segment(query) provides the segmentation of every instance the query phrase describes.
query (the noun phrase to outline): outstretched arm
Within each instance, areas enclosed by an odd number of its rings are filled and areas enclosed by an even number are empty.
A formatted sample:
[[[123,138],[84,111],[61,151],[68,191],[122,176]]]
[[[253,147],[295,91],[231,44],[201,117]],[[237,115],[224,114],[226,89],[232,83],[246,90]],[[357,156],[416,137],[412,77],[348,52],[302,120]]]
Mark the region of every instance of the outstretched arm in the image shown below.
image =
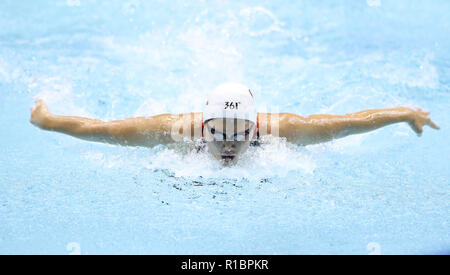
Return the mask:
[[[416,133],[420,136],[423,130],[423,126],[427,125],[437,130],[440,127],[428,118],[429,112],[424,112],[420,109],[415,110],[405,107],[398,107],[400,108],[368,110],[344,115],[313,115],[306,117],[302,117],[294,114],[284,113],[278,114],[279,128],[279,137],[286,137],[288,141],[302,145],[305,145],[324,142],[354,134],[364,133],[392,124],[402,122],[407,122]],[[260,114],[260,124],[266,123],[270,125],[271,117],[274,118],[273,114]],[[266,128],[269,135],[276,130],[274,126]]]
[[[196,131],[191,131],[192,128],[201,126],[201,116],[193,113],[176,115],[170,114],[163,114],[150,117],[145,117],[133,118],[117,121],[104,122],[100,120],[70,116],[62,116],[51,114],[44,101],[37,101],[36,106],[32,108],[30,122],[42,129],[64,133],[85,140],[132,146],[140,146],[151,147],[160,144],[166,144],[174,142],[173,135],[173,130],[176,129],[179,135],[189,137]],[[189,130],[183,132],[183,128]]]

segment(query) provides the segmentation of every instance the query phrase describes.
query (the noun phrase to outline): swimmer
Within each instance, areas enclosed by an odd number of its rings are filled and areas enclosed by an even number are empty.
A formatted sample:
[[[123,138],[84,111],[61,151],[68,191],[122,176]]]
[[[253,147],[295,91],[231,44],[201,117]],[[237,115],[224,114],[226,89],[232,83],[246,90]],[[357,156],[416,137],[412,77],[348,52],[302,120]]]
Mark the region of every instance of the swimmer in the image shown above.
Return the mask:
[[[99,120],[80,117],[55,115],[50,113],[44,101],[38,100],[35,107],[31,109],[31,123],[42,129],[67,134],[84,140],[129,146],[152,147],[159,144],[167,144],[186,141],[186,139],[199,140],[206,144],[210,153],[225,165],[235,164],[240,156],[261,137],[268,135],[284,138],[289,142],[301,145],[307,145],[325,142],[350,135],[368,132],[395,123],[406,122],[419,137],[422,133],[425,124],[434,129],[440,129],[428,116],[430,112],[424,112],[419,108],[397,107],[399,108],[369,110],[343,115],[331,115],[321,114],[305,117],[290,113],[257,113],[252,94],[249,88],[239,83],[225,83],[214,89],[208,96],[203,112],[179,114],[162,114],[149,117],[128,118],[123,120],[106,122]]]

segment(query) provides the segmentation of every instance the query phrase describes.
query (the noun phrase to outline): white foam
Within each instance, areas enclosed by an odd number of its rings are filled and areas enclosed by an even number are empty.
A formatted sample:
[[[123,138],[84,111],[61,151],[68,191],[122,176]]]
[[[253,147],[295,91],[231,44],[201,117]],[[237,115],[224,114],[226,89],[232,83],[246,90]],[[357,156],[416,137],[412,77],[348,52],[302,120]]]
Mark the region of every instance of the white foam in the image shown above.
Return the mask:
[[[79,0],[67,0],[66,2],[67,6],[72,7],[76,7],[81,6],[81,1]]]
[[[427,54],[422,58],[417,58],[414,62],[416,66],[411,64],[387,63],[383,61],[387,58],[380,55],[372,54],[367,56],[364,61],[371,65],[367,67],[369,68],[366,74],[377,79],[385,79],[392,84],[401,84],[413,87],[427,88],[432,89],[439,86],[439,75],[434,65],[429,62],[434,58],[434,54]],[[378,61],[380,64],[376,64]]]
[[[135,117],[143,117],[156,115],[166,113],[168,112],[166,104],[164,103],[159,102],[151,98],[149,98],[142,104],[141,105],[135,113]]]
[[[201,176],[205,178],[225,178],[238,179],[243,178],[250,179],[270,177],[278,176],[283,178],[290,171],[300,170],[305,173],[313,173],[315,165],[310,156],[304,155],[297,151],[278,145],[270,145],[263,148],[251,148],[248,153],[242,156],[236,165],[229,167],[224,167],[208,153],[192,153],[185,155],[175,154],[171,151],[164,151],[157,155],[153,163],[155,164],[148,168],[167,167],[174,172],[175,176],[192,177],[196,177]]]
[[[380,7],[381,5],[381,0],[366,0],[367,5],[371,7]]]
[[[16,68],[15,68],[10,64],[4,60],[2,59],[0,59],[0,81],[3,81],[7,83],[10,83],[15,80],[19,78],[20,74],[20,71]]]
[[[33,91],[35,90],[38,92],[34,99],[43,99],[47,104],[51,112],[61,115],[70,115],[75,116],[94,117],[89,112],[78,106],[81,106],[75,102],[79,99],[82,100],[84,95],[82,94],[77,95],[73,92],[72,83],[57,76],[52,77],[42,76],[39,76],[28,79],[28,88]]]
[[[285,23],[280,22],[274,14],[269,10],[262,7],[258,6],[254,7],[245,8],[240,11],[239,15],[247,19],[244,22],[244,29],[249,35],[254,36],[259,36],[267,34],[271,32],[285,32],[282,27]],[[253,26],[250,21],[256,21],[257,26]],[[269,21],[267,25],[263,23]]]
[[[312,174],[317,166],[310,152],[303,148],[288,143],[283,139],[267,137],[264,142],[260,147],[252,147],[241,157],[236,165],[229,167],[225,167],[208,152],[198,152],[194,149],[193,144],[171,146],[167,147],[162,146],[153,149],[137,148],[117,149],[121,152],[105,153],[101,151],[90,151],[83,154],[84,158],[91,161],[93,165],[98,166],[99,165],[105,168],[124,168],[122,167],[144,168],[152,170],[167,170],[176,177],[195,178],[202,176],[203,178],[254,179],[260,179],[270,177],[285,177],[290,171],[299,171],[305,174]]]

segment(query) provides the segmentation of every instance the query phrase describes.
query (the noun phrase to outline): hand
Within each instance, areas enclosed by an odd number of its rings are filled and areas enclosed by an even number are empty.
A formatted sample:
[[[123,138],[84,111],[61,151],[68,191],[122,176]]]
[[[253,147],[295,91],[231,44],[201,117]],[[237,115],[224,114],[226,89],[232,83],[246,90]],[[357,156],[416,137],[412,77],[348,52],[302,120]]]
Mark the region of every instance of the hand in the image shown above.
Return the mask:
[[[45,125],[48,120],[49,116],[51,115],[49,111],[48,110],[46,103],[42,100],[36,100],[35,102],[36,106],[31,108],[31,115],[30,122],[36,126],[40,127],[41,128],[45,128]]]
[[[422,134],[424,125],[427,125],[434,129],[440,129],[440,127],[431,120],[428,116],[431,112],[424,112],[419,108],[415,108],[417,109],[411,109],[411,114],[410,114],[408,119],[408,123],[410,126],[416,133],[419,137]]]

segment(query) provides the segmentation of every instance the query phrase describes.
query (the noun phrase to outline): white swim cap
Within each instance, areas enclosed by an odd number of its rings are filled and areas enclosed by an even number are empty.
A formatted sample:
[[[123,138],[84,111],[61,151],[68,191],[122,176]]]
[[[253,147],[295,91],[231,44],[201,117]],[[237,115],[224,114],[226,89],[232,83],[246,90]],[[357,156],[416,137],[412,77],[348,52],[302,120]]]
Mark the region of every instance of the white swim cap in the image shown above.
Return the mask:
[[[245,119],[253,122],[256,124],[257,115],[255,106],[253,96],[250,90],[247,86],[237,83],[224,83],[215,88],[208,96],[203,115],[203,121],[216,118],[230,118]]]

